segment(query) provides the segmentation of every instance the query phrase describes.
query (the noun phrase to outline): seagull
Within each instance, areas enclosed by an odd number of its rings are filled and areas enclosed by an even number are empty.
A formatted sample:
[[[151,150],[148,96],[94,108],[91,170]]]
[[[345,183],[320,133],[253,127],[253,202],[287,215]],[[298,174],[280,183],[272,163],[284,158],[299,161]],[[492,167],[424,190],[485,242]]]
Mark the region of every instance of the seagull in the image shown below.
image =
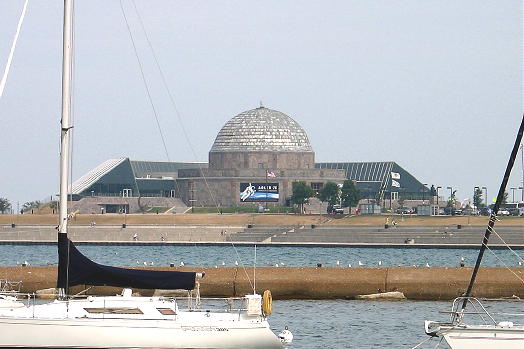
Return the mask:
[[[275,263],[275,267],[279,267],[279,266],[278,262],[276,265]]]
[[[146,266],[147,266],[147,262],[145,261],[142,263]]]
[[[348,264],[348,267],[351,268],[353,266],[350,264]]]
[[[382,261],[379,261],[378,264],[380,266],[382,266]]]
[[[140,264],[138,260],[137,259],[136,263],[138,266]]]
[[[26,259],[22,264],[22,266],[29,266],[30,265],[28,261]]]
[[[181,261],[180,264],[181,268],[182,267],[185,265],[183,261]]]
[[[281,266],[286,265],[282,262],[280,262],[280,265],[283,265]]]
[[[430,267],[429,263],[426,263],[425,267],[426,265],[426,267]]]
[[[236,262],[235,260],[235,265],[238,266],[239,265],[237,260]]]
[[[522,266],[522,262],[520,260],[518,263],[519,266]]]
[[[223,260],[222,262],[222,266],[225,266],[225,262]]]
[[[150,263],[150,266],[153,266],[154,264],[152,260]]]
[[[340,266],[340,262],[338,259],[336,262],[337,267]]]
[[[360,266],[364,266],[364,265],[359,259],[358,264]]]

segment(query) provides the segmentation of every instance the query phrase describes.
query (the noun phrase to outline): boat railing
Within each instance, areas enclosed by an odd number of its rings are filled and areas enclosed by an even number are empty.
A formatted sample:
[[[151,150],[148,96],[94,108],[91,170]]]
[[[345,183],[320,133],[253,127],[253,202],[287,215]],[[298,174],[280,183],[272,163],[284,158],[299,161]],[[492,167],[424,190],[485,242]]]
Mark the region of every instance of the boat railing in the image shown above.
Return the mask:
[[[23,282],[24,281],[12,281],[5,279],[0,279],[0,293],[19,293],[21,289]]]
[[[450,320],[452,324],[459,325],[463,323],[464,317],[466,315],[477,315],[481,319],[484,324],[493,324],[497,325],[499,323],[495,320],[494,315],[509,315],[504,313],[496,313],[488,311],[485,307],[480,300],[474,297],[458,297],[453,300],[451,311],[440,311],[443,313],[450,314]],[[466,299],[467,304],[475,309],[472,311],[467,311],[461,306]],[[518,314],[508,314],[515,316]],[[520,315],[524,316],[524,314]]]
[[[172,297],[166,296],[152,297],[160,301],[171,302],[184,306],[179,309],[188,310],[194,312],[210,312],[208,311],[228,313],[235,312],[240,313],[247,310],[247,306],[245,297],[229,297],[225,298],[219,297],[208,297],[204,298],[204,303],[198,296],[198,300],[194,295],[190,294],[187,296],[180,296]],[[0,291],[0,296],[8,296],[25,303],[28,308],[46,300],[58,299],[58,295],[53,293],[44,294],[40,293],[26,293],[12,290],[14,291]],[[107,307],[109,309],[114,307],[115,302],[128,302],[134,300],[140,302],[144,299],[140,297],[127,298],[125,297],[111,297],[110,305],[106,305],[104,300],[102,309]],[[81,297],[73,297],[61,301],[67,302],[77,299],[91,297],[86,295]],[[101,300],[105,297],[100,296]]]

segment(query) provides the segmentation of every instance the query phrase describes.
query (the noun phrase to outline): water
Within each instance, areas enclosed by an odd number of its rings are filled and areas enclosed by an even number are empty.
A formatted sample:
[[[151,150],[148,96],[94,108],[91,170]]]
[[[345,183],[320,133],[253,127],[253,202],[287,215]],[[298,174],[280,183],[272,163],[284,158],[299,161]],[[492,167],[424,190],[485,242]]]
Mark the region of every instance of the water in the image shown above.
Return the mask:
[[[313,300],[275,300],[273,313],[270,320],[273,331],[278,334],[287,325],[295,337],[294,342],[286,347],[290,349],[345,348],[411,348],[426,339],[423,326],[425,320],[446,321],[448,315],[438,314],[439,310],[449,310],[452,302],[404,301]],[[337,247],[261,247],[257,249],[258,265],[264,265],[311,266],[321,263],[326,266],[334,266],[337,260],[343,266],[349,264],[356,265],[360,259],[366,266],[377,266],[379,259],[383,266],[410,265],[457,266],[461,256],[466,258],[466,265],[473,265],[478,251],[467,249],[368,248]],[[255,248],[243,246],[188,246],[166,245],[149,246],[137,245],[82,245],[78,248],[94,261],[105,264],[128,266],[152,262],[157,266],[164,266],[170,263],[200,266],[234,265],[235,261],[252,266]],[[0,265],[11,265],[27,260],[33,265],[44,265],[57,262],[56,245],[0,245]],[[510,265],[516,265],[518,260],[509,250],[494,251],[499,260],[487,251],[482,265],[502,266],[501,260]],[[493,302],[489,307],[490,311],[523,312],[523,302],[516,301]],[[419,348],[435,348],[439,340],[434,339]],[[523,319],[507,316],[497,319],[522,323]],[[443,341],[437,348],[449,348]],[[522,257],[524,251],[516,251]]]
[[[266,246],[257,248],[257,266],[277,265],[282,266],[316,266],[318,262],[325,266],[335,266],[338,260],[341,266],[357,266],[360,260],[366,267],[378,267],[379,260],[383,266],[423,266],[427,263],[432,266],[458,266],[460,258],[464,257],[467,265],[474,265],[478,251],[471,249],[452,249],[384,248],[330,247],[303,247]],[[120,266],[132,266],[150,264],[157,266],[168,266],[171,262],[178,266],[182,262],[187,266],[220,266],[224,264],[232,267],[236,262],[249,266],[253,265],[254,259],[254,248],[247,246],[235,246],[230,245],[214,246],[160,245],[151,246],[138,245],[79,245],[79,250],[90,258],[99,263]],[[47,245],[0,245],[0,265],[10,266],[27,261],[32,265],[44,265],[57,262],[57,252],[55,244]],[[493,255],[490,251],[486,251],[483,259],[482,266],[517,266],[519,259],[510,250],[495,250]],[[524,250],[515,251],[522,259],[524,256]]]
[[[298,300],[281,301],[274,301],[274,311],[270,319],[271,326],[274,332],[278,333],[287,325],[294,335],[294,342],[286,347],[290,349],[345,348],[411,348],[428,338],[424,331],[424,320],[444,321],[449,320],[449,315],[439,314],[440,310],[450,310],[451,302],[405,301],[361,301],[353,300],[349,301],[339,300],[328,301]],[[524,301],[482,302],[492,312],[523,312]],[[501,315],[494,318],[498,321],[513,321],[518,324],[523,322],[522,317]],[[435,338],[419,348],[434,348],[440,340]],[[449,349],[444,340],[438,348]],[[468,321],[475,322],[476,318],[472,314]]]

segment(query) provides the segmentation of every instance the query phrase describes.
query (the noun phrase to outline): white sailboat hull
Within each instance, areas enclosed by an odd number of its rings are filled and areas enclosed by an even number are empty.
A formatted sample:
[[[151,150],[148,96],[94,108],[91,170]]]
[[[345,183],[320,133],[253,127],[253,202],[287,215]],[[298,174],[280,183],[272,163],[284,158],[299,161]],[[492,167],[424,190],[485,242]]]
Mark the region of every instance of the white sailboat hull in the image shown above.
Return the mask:
[[[492,326],[485,325],[473,326],[465,325],[467,326],[449,327],[440,326],[441,334],[452,349],[498,349],[502,348],[507,349],[524,349],[524,326],[515,326],[510,328],[491,325]]]
[[[114,296],[112,297],[89,297],[85,300],[53,301],[49,303],[9,308],[0,308],[0,348],[14,347],[19,348],[119,348],[212,349],[283,349],[281,342],[270,329],[266,318],[261,315],[260,311],[253,313],[245,309],[220,311],[216,310],[188,309],[181,310],[174,299]]]
[[[117,320],[75,319],[55,320],[33,319],[22,320],[18,319],[0,319],[0,347],[41,348],[218,348],[282,348],[281,343],[264,323],[250,326],[226,326],[220,327],[192,325],[186,325],[182,326],[174,322],[166,324],[166,320],[154,320],[149,323],[144,324],[145,320]]]

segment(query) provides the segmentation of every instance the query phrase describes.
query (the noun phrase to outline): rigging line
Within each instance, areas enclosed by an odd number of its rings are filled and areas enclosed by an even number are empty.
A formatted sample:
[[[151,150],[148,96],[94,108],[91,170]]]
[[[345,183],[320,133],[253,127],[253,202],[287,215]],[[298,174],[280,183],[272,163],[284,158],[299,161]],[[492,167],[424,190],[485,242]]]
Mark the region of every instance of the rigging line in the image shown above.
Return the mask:
[[[168,94],[171,104],[177,116],[181,129],[193,155],[194,159],[198,158],[197,157],[196,152],[189,137],[186,129],[184,125],[182,116],[179,110],[175,101],[174,95],[168,85],[167,80],[159,63],[156,53],[150,40],[139,12],[137,8],[135,0],[131,0],[133,5],[143,32],[155,62],[156,66],[158,70],[163,84],[165,89]],[[210,187],[210,186],[204,173],[202,165],[198,163],[199,170],[207,189],[216,208],[218,213],[220,213],[220,210],[214,194]]]
[[[146,79],[142,63],[138,54],[137,49],[133,35],[129,25],[128,21],[123,5],[122,0],[120,0],[120,6],[122,13],[132,44],[133,48],[139,67],[144,85],[156,122],[161,138],[166,155],[168,161],[170,161],[169,153],[166,144],[164,136],[161,128],[156,109],[154,105],[150,91],[149,86]]]
[[[492,253],[497,260],[503,264],[506,269],[507,269],[512,273],[523,283],[524,283],[524,279],[523,279],[512,270],[505,262],[501,259],[486,245],[485,245],[488,250]]]
[[[2,79],[0,81],[0,98],[1,100],[6,83],[13,57],[20,32],[22,24],[24,20],[27,7],[29,0],[25,0],[21,15],[18,23],[15,35],[10,51]]]
[[[495,224],[496,216],[504,196],[507,185],[515,160],[524,132],[524,116],[523,114],[522,119],[513,147],[504,175],[502,182],[500,186],[496,201],[485,232],[480,250],[468,285],[465,293],[465,297],[469,297],[471,293],[482,259],[484,253],[491,234],[490,229],[492,229]],[[462,305],[462,310],[464,310],[467,304],[467,298],[465,298]]]
[[[524,262],[524,259],[513,250],[505,241],[496,231],[495,229],[490,230],[497,236],[510,251],[521,261]]]
[[[243,270],[246,275],[246,277],[248,280],[251,288],[253,288],[253,284],[252,284],[250,279],[246,268],[233,242],[231,242],[232,247],[233,247],[242,267]]]

